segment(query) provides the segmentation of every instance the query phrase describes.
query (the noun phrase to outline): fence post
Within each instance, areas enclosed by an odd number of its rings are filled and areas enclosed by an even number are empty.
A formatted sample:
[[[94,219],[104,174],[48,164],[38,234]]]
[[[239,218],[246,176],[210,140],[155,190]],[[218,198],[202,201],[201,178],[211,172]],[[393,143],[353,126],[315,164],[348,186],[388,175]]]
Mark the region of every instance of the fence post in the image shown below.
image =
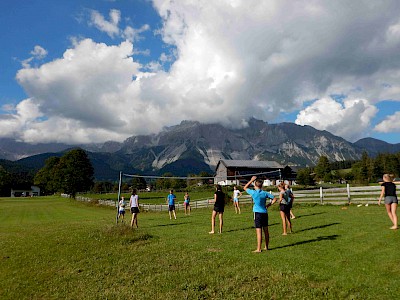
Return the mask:
[[[350,192],[350,188],[349,184],[347,184],[347,189],[348,201],[349,205],[351,200]]]
[[[323,189],[324,188],[320,187],[320,204],[323,204]]]

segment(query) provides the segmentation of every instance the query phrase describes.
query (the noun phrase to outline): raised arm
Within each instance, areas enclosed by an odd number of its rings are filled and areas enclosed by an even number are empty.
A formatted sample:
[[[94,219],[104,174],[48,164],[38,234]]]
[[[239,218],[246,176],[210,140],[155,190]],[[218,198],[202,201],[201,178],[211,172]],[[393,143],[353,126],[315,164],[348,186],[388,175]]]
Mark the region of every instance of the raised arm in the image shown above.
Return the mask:
[[[246,183],[245,187],[244,185],[244,190],[246,190],[251,184],[252,183],[258,178],[256,176],[252,176],[252,177],[248,183]]]

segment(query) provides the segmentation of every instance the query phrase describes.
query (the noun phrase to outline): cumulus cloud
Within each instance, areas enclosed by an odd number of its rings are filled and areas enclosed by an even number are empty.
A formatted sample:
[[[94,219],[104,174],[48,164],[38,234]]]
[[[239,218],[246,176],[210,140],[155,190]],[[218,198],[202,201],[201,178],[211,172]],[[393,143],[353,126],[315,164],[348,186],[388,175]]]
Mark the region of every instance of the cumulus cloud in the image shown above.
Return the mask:
[[[111,9],[109,13],[109,20],[106,20],[102,14],[95,10],[91,10],[90,19],[89,25],[93,26],[100,30],[100,31],[104,32],[112,38],[120,37],[132,42],[142,39],[141,34],[142,33],[150,30],[150,25],[146,24],[137,29],[130,26],[126,26],[125,29],[121,29],[119,24],[121,20],[121,12],[116,9]]]
[[[400,132],[400,112],[396,112],[395,114],[389,116],[383,121],[376,125],[374,129],[376,131],[385,133],[392,132]]]
[[[331,98],[323,98],[318,100],[300,112],[297,117],[295,123],[299,125],[309,125],[322,130],[326,130],[334,134],[347,139],[351,141],[355,141],[363,136],[369,128],[371,123],[371,119],[375,116],[378,111],[376,107],[370,104],[364,99],[347,99],[342,103]]]
[[[156,60],[144,66],[133,60],[132,54],[141,50],[134,48],[133,42],[139,39],[138,35],[150,29],[145,25],[137,29],[121,25],[121,12],[111,10],[107,19],[96,11],[92,11],[90,24],[114,38],[129,39],[117,45],[108,45],[87,39],[78,42],[64,52],[63,57],[34,68],[26,68],[18,71],[17,78],[46,120],[37,119],[30,127],[38,132],[26,131],[26,140],[30,135],[40,139],[40,132],[50,132],[50,128],[73,128],[80,138],[98,142],[108,139],[121,139],[130,135],[151,133],[185,119],[220,123],[233,127],[241,127],[250,116],[272,122],[280,113],[301,110],[295,122],[327,130],[351,140],[360,136],[368,129],[376,111],[375,104],[383,99],[400,100],[400,29],[400,2],[387,0],[377,4],[367,0],[351,1],[317,1],[239,0],[231,1],[185,0],[179,1],[153,0],[153,5],[161,17],[162,27],[157,31],[164,43],[172,46],[175,50],[173,57],[162,55]],[[333,94],[346,96],[343,102],[329,98]],[[73,141],[74,137],[66,134],[64,139]],[[167,61],[169,68],[163,69]]]
[[[22,61],[21,63],[24,68],[29,68],[32,61],[35,60],[41,60],[47,56],[48,52],[47,50],[42,47],[38,45],[36,45],[32,51],[30,53],[32,56]]]

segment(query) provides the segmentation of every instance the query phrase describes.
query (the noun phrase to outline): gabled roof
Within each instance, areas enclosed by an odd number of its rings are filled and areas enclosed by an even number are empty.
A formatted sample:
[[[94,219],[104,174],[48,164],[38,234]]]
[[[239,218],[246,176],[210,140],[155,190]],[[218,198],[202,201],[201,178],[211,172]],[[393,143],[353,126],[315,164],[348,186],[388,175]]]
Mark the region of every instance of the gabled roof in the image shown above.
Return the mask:
[[[266,161],[246,160],[220,160],[217,165],[217,169],[220,163],[221,163],[227,167],[237,167],[254,168],[252,169],[261,168],[259,169],[266,168],[277,168],[275,169],[284,168],[284,166],[274,161]]]

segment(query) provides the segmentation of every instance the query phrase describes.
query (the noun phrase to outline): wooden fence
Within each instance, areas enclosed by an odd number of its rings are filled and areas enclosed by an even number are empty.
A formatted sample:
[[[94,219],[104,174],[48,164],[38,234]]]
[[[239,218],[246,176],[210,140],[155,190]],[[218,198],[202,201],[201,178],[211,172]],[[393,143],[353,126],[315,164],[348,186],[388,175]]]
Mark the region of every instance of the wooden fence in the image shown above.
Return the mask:
[[[355,204],[376,204],[379,198],[381,190],[380,186],[351,187],[349,186],[342,188],[323,188],[311,190],[304,190],[294,191],[295,203],[333,204],[342,205],[350,203]],[[213,207],[212,198],[195,199],[190,202],[191,209],[204,208]],[[144,211],[168,211],[168,205],[164,204],[140,204],[140,209]],[[98,200],[98,203],[102,205],[112,206],[116,207],[117,203],[113,200]],[[252,200],[250,196],[245,194],[240,199],[240,204],[251,204]],[[184,210],[183,202],[176,202],[175,206],[177,211]],[[76,200],[92,202],[93,199],[78,196]],[[276,198],[280,195],[276,192],[271,192]]]

